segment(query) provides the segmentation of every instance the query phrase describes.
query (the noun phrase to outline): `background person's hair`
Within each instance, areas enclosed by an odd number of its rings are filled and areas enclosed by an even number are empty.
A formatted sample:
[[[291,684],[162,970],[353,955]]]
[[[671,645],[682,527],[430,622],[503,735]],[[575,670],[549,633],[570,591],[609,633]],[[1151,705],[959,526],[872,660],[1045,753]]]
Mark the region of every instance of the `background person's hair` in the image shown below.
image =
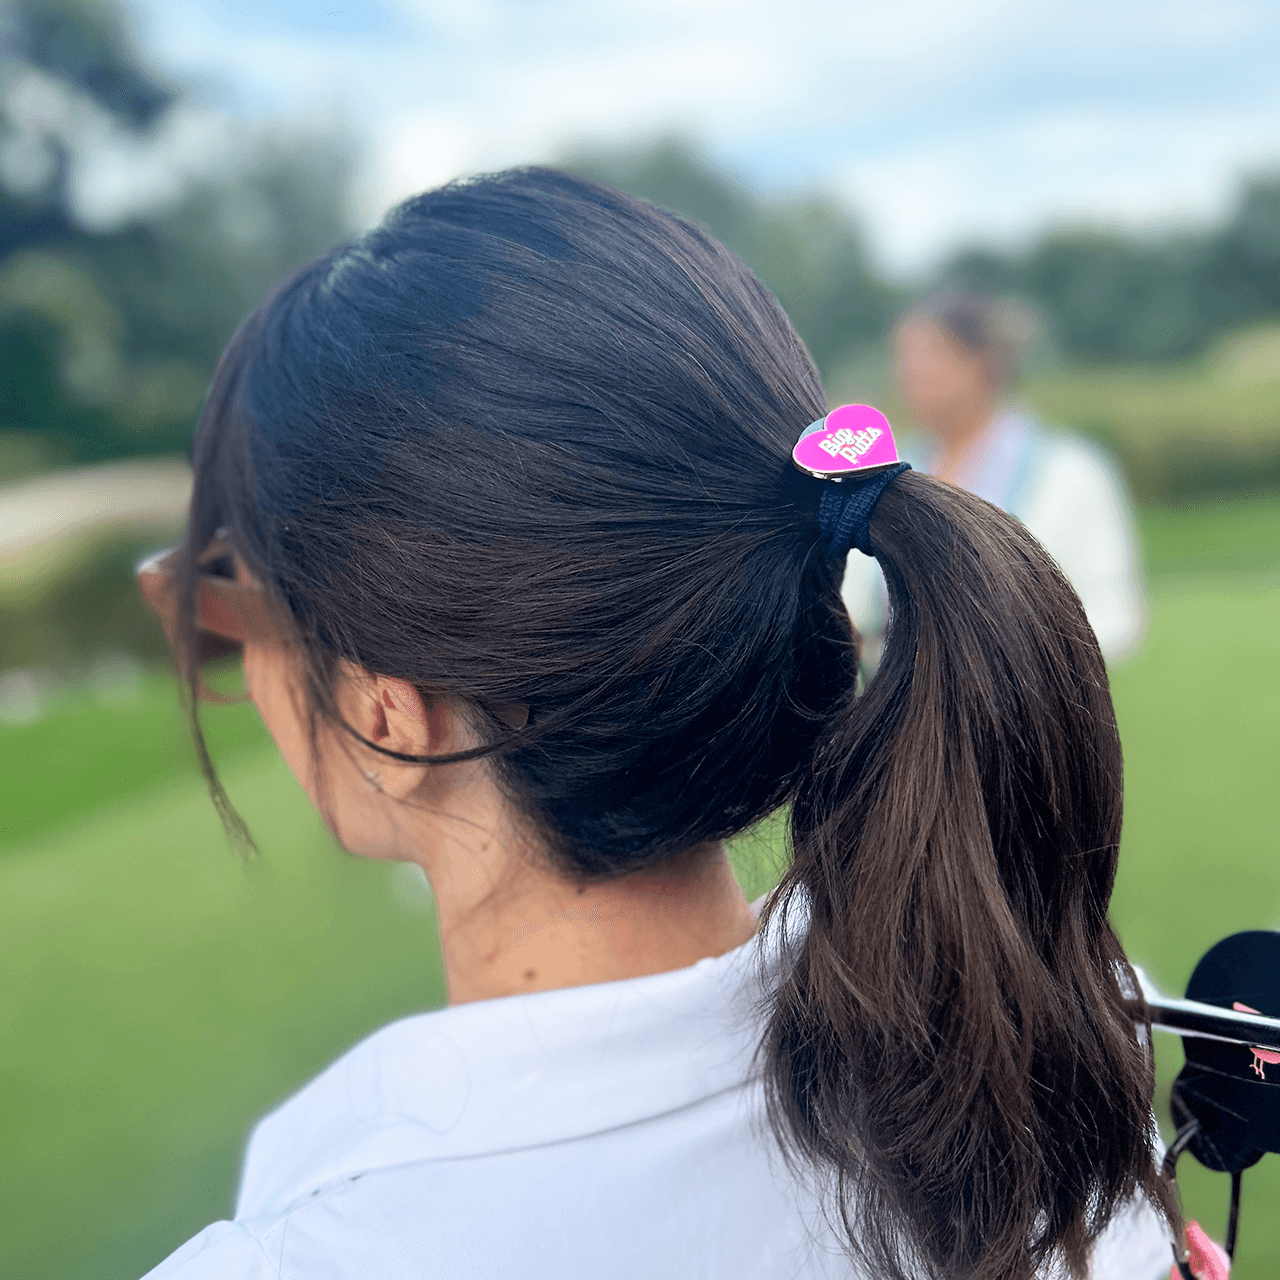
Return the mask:
[[[1080,1270],[1090,1240],[1135,1188],[1165,1204],[1150,1152],[1151,1065],[1121,1000],[1122,951],[1106,921],[1120,823],[1120,755],[1103,665],[1076,598],[1051,561],[1015,520],[952,487],[909,473],[887,490],[870,528],[890,582],[892,612],[885,661],[862,699],[853,697],[858,648],[839,594],[841,563],[824,555],[817,519],[820,486],[789,463],[794,437],[825,410],[818,374],[776,302],[734,255],[677,216],[556,171],[532,169],[447,187],[406,202],[378,230],[312,264],[275,292],[243,326],[220,363],[196,440],[193,507],[184,562],[189,602],[194,556],[221,525],[231,528],[248,563],[295,619],[314,715],[332,722],[340,657],[468,707],[501,787],[563,873],[579,879],[615,877],[738,832],[790,800],[795,859],[779,898],[804,897],[812,923],[787,960],[766,1040],[765,1067],[781,1138],[836,1178],[855,1250],[888,1277],[919,1261],[928,1276],[1023,1280],[1054,1253]],[[489,709],[517,702],[531,707],[528,726],[514,731]]]
[[[985,362],[996,385],[1004,387],[1017,380],[1025,355],[1037,337],[1039,326],[1035,314],[1027,304],[1008,298],[996,298],[975,290],[959,288],[945,288],[925,296],[908,309],[899,323],[918,318],[932,323],[961,348]]]

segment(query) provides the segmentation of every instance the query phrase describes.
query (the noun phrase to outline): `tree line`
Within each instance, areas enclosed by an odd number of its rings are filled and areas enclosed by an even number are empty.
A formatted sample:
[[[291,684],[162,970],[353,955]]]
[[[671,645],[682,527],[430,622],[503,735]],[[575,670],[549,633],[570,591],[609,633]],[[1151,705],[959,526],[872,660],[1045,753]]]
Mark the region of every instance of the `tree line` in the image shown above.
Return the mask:
[[[899,311],[922,289],[961,288],[1027,299],[1041,312],[1054,347],[1069,361],[1109,363],[1169,363],[1198,355],[1220,334],[1246,324],[1280,318],[1280,172],[1246,178],[1226,219],[1218,226],[1155,233],[1083,228],[1048,231],[1019,251],[976,246],[958,248],[920,285],[911,287],[884,277],[869,259],[857,220],[847,206],[821,195],[769,201],[717,169],[687,146],[674,140],[630,152],[597,152],[568,157],[571,168],[683,213],[713,232],[747,261],[778,295],[823,371],[865,346],[881,341]]]
[[[95,459],[183,450],[217,354],[240,318],[290,269],[349,235],[350,148],[323,139],[245,142],[243,161],[233,171],[190,185],[180,200],[109,231],[91,230],[76,220],[72,195],[72,139],[20,110],[24,83],[88,104],[120,130],[143,136],[157,128],[183,92],[140,58],[119,11],[103,0],[14,0],[2,28],[0,149],[0,475]],[[1050,231],[1021,251],[973,247],[953,253],[929,282],[1017,295],[1037,304],[1056,346],[1066,360],[1107,363],[1172,362],[1195,356],[1225,330],[1280,317],[1280,174],[1244,181],[1234,208],[1219,226],[1156,235],[1085,229]],[[683,213],[725,241],[773,288],[825,373],[881,342],[914,290],[888,277],[871,258],[858,219],[846,205],[824,193],[766,199],[683,142],[670,140],[641,148],[574,153],[560,163]]]

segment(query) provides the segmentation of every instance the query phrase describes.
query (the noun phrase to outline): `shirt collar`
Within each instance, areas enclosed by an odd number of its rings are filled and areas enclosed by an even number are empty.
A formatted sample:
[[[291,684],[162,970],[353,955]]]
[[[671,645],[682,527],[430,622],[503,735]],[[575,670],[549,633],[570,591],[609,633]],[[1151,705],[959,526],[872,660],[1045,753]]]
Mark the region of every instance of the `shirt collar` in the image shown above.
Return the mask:
[[[277,1212],[324,1183],[368,1170],[413,1161],[479,1156],[573,1139],[660,1116],[751,1080],[761,1033],[760,1011],[773,947],[756,938],[733,951],[680,970],[631,979],[476,1002],[409,1017],[391,1024],[360,1042],[258,1125],[249,1144],[237,1213],[239,1219]]]
[[[1008,511],[1021,459],[1029,438],[1030,424],[1025,414],[1006,406],[997,412],[983,432],[970,447],[963,472],[958,478],[959,486]]]

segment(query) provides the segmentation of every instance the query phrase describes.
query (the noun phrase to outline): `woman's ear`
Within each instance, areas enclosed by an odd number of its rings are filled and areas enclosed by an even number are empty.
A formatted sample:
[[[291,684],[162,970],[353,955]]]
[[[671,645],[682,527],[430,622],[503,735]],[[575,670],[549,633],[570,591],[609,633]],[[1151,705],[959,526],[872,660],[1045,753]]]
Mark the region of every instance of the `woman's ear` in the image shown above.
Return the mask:
[[[367,736],[384,748],[409,755],[443,755],[466,749],[471,743],[456,712],[447,698],[425,695],[410,682],[398,677],[372,676],[372,690],[375,702],[372,732]]]
[[[400,678],[375,675],[367,678],[366,688],[373,705],[367,709],[368,724],[357,726],[367,738],[385,749],[408,755],[430,755],[443,753],[442,740],[447,735],[448,727],[441,709],[432,716],[421,693],[409,682]],[[433,705],[442,700],[431,699]]]
[[[408,755],[426,755],[439,751],[430,741],[431,727],[423,699],[411,683],[402,679],[374,674],[349,661],[344,660],[338,694],[340,716],[356,736],[385,749]]]
[[[375,674],[350,663],[345,663],[345,688],[339,707],[348,726],[361,738],[384,751],[412,757],[448,755],[475,745],[465,724],[448,698],[425,695],[412,683],[401,678]],[[423,781],[431,765],[384,758],[371,766],[380,774],[383,791],[409,794]]]

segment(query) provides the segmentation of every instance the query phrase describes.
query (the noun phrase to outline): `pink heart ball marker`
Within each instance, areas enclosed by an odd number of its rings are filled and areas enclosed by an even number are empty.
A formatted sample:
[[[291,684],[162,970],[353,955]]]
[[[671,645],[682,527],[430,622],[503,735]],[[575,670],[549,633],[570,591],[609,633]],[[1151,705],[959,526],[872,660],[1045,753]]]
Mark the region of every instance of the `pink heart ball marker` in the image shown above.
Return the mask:
[[[898,463],[899,459],[890,424],[883,413],[869,405],[853,404],[840,406],[805,430],[793,449],[793,461],[800,470],[816,478],[838,480],[854,474],[860,475],[878,471]]]

